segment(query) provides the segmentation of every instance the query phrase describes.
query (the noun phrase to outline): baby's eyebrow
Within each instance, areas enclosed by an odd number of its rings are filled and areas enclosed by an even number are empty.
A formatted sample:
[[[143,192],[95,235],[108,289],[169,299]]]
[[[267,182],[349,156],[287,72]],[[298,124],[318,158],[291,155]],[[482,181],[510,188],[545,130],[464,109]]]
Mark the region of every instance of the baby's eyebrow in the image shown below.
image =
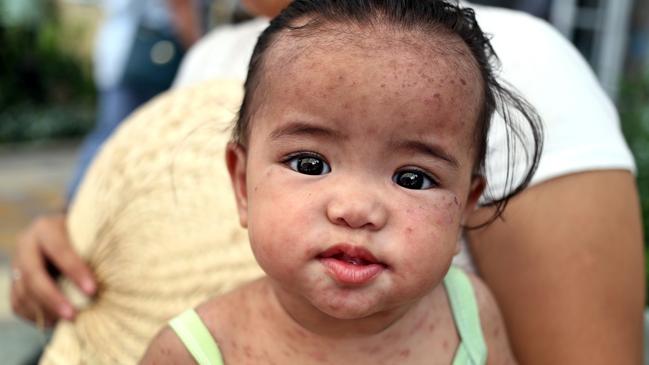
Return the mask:
[[[394,141],[391,143],[394,149],[399,150],[404,150],[429,155],[447,162],[452,168],[457,169],[459,168],[459,164],[456,158],[452,155],[444,150],[444,148],[440,146],[417,140],[402,140],[398,141]]]
[[[273,141],[288,136],[307,136],[324,137],[330,139],[345,139],[345,136],[341,132],[334,129],[323,126],[301,121],[293,121],[279,127],[271,132],[270,137]]]

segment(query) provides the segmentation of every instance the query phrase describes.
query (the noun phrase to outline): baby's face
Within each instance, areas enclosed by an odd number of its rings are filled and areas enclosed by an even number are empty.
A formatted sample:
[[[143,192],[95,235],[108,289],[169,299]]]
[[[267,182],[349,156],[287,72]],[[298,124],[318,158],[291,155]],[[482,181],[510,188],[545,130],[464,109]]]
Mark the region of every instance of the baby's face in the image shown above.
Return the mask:
[[[250,127],[247,152],[230,145],[229,156],[242,224],[247,225],[253,250],[260,265],[286,292],[304,299],[321,311],[337,318],[360,318],[405,304],[422,297],[442,280],[457,249],[462,220],[473,207],[482,187],[481,181],[471,178],[474,161],[473,137],[481,98],[481,85],[475,73],[458,71],[469,67],[466,60],[453,61],[451,55],[441,55],[424,47],[405,46],[382,48],[365,39],[362,46],[318,41],[294,55],[288,50],[274,51],[268,55],[264,78],[260,85]]]

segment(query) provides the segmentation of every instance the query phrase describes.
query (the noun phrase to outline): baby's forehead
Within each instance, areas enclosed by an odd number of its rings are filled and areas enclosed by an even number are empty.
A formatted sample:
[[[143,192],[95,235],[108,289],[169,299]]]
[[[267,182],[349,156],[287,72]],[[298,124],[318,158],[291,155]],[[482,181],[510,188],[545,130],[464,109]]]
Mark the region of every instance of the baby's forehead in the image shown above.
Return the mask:
[[[393,72],[415,72],[423,74],[441,65],[447,66],[449,77],[455,77],[478,86],[481,94],[484,84],[481,71],[477,62],[466,44],[459,36],[441,28],[433,32],[403,29],[387,26],[364,27],[360,25],[346,24],[319,25],[315,28],[297,29],[280,32],[264,56],[261,77],[294,77],[288,73],[311,71],[324,58],[330,60],[334,55],[337,61],[342,63],[350,59],[365,59],[368,64],[380,62],[394,62],[398,59],[407,60],[406,67],[395,68]],[[301,67],[290,67],[297,65]]]
[[[376,80],[383,79],[390,76],[398,77],[405,73],[415,75],[421,79],[417,83],[436,83],[440,86],[457,82],[464,86],[462,91],[465,97],[480,104],[483,98],[484,84],[479,66],[468,47],[460,37],[447,31],[437,30],[438,36],[415,30],[392,29],[388,27],[367,29],[353,25],[341,25],[339,29],[334,26],[324,26],[306,31],[286,31],[280,34],[264,57],[264,63],[261,77],[275,86],[288,82],[311,77],[321,77],[326,72],[334,74],[327,75],[335,82],[341,71],[349,71],[362,73],[372,69],[377,69]]]
[[[274,114],[271,120],[281,120],[287,111],[300,107],[325,118],[336,126],[348,127],[347,122],[354,120],[376,120],[377,129],[399,128],[412,121],[410,131],[417,129],[422,135],[432,128],[448,136],[462,136],[463,142],[472,137],[482,103],[482,84],[478,73],[473,67],[469,51],[456,44],[462,40],[456,39],[437,43],[402,34],[363,34],[350,40],[351,33],[325,33],[306,40],[304,36],[285,35],[278,42],[267,60],[265,80],[261,84],[262,110],[270,108]],[[391,119],[380,119],[381,115],[390,115]],[[385,122],[397,120],[399,124]]]

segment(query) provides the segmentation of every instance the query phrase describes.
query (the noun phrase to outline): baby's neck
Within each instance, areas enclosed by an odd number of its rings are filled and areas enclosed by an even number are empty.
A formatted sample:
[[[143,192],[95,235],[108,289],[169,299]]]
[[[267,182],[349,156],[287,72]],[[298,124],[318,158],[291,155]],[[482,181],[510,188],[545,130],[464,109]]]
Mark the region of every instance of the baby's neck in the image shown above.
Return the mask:
[[[312,336],[321,340],[332,339],[339,341],[352,338],[355,342],[363,338],[369,340],[383,338],[392,338],[396,339],[407,333],[412,333],[431,315],[429,295],[414,302],[404,304],[398,307],[389,310],[376,313],[366,317],[355,319],[341,319],[330,316],[316,308],[304,298],[293,295],[284,290],[281,286],[273,282],[269,277],[264,278],[265,294],[270,304],[280,313],[279,317],[286,321],[288,326],[293,326],[304,331],[306,335]]]

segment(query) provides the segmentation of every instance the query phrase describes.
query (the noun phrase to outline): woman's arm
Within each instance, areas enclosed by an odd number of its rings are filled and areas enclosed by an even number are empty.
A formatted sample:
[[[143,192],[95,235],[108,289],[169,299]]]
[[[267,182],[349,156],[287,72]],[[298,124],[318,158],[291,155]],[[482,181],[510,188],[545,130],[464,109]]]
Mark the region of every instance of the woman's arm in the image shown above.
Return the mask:
[[[568,175],[533,186],[512,200],[506,210],[504,218],[483,229],[469,232],[470,246],[479,272],[494,294],[503,313],[515,355],[521,364],[641,364],[643,356],[644,263],[640,211],[634,177],[630,172],[609,170]],[[491,213],[487,208],[475,213],[471,223],[479,223]]]

